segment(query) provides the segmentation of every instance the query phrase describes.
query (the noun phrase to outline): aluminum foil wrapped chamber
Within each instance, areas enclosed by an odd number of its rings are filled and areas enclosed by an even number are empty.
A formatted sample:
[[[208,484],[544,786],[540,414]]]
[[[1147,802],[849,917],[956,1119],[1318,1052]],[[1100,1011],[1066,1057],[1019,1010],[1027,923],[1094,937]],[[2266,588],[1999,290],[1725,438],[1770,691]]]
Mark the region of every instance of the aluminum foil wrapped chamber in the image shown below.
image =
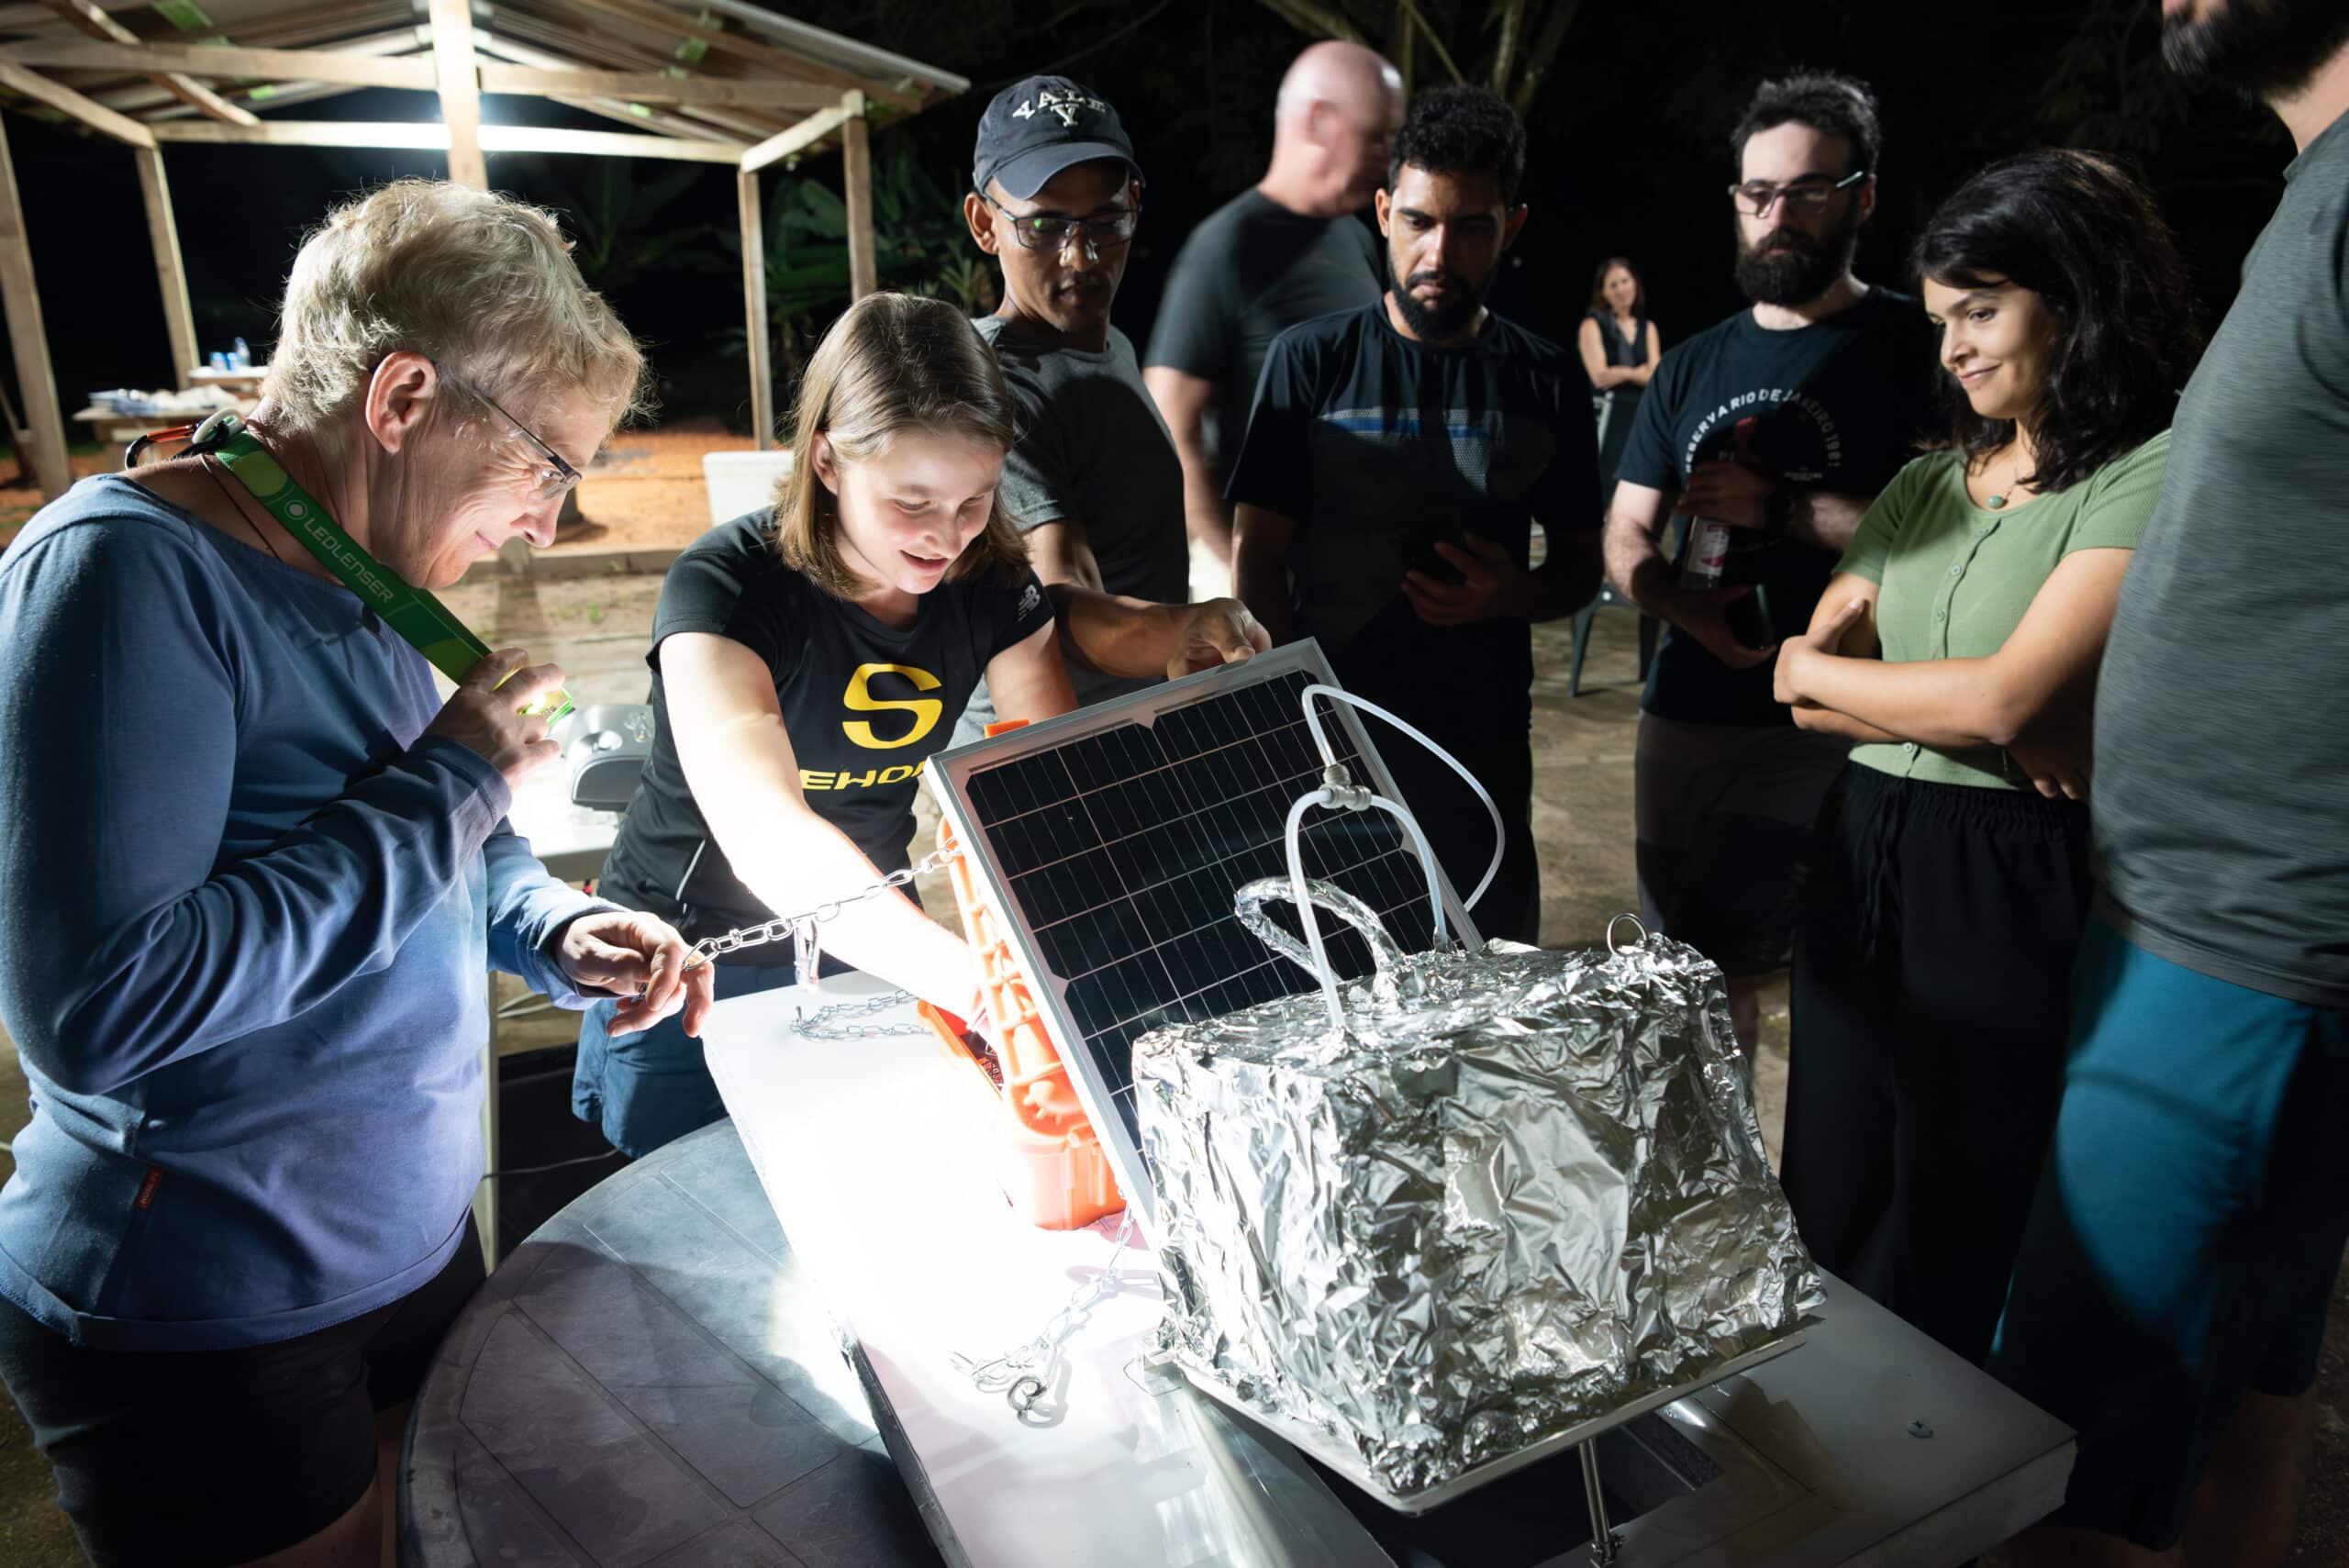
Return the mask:
[[[1342,1035],[1316,991],[1146,1035],[1133,1050],[1139,1133],[1157,1197],[1155,1226],[1169,1286],[1165,1343],[1192,1383],[1288,1436],[1390,1505],[1415,1510],[1786,1347],[1824,1292],[1765,1157],[1747,1070],[1734,1044],[1720,972],[1690,948],[1655,936],[1619,949],[1564,953],[1494,941],[1483,951],[1403,955],[1371,930],[1379,973],[1345,987]],[[1377,918],[1341,892],[1315,885],[1316,902],[1375,929]],[[1300,959],[1304,950],[1255,912],[1250,924]],[[1245,889],[1262,902],[1287,884]]]

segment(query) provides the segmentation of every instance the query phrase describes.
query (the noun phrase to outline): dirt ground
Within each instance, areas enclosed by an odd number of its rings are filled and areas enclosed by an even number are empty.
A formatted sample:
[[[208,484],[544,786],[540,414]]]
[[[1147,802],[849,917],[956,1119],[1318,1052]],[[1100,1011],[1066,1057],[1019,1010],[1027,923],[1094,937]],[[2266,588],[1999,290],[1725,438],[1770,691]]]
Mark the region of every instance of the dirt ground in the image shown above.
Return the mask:
[[[616,433],[593,463],[580,491],[582,523],[562,530],[555,553],[673,550],[689,539],[707,513],[699,459],[708,451],[751,450],[751,437],[727,435],[711,421],[706,429],[691,424]],[[13,453],[0,445],[0,548],[4,548],[41,505],[41,496],[18,470]],[[120,449],[83,445],[68,455],[75,479],[119,469]]]
[[[1631,759],[1637,702],[1633,617],[1615,610],[1598,616],[1581,697],[1567,695],[1568,622],[1536,629],[1534,830],[1543,871],[1542,940],[1553,947],[1595,944],[1610,916],[1634,906],[1631,842]],[[441,597],[493,645],[522,644],[563,664],[573,698],[582,703],[640,701],[646,682],[642,656],[661,580],[655,573],[594,571],[580,576],[482,573]],[[566,535],[558,550],[620,559],[681,549],[708,520],[698,469],[701,451],[745,447],[748,441],[675,429],[619,435],[581,489],[586,528]],[[2321,1423],[2314,1473],[2292,1562],[2349,1566],[2349,1295],[2336,1289],[2318,1387]],[[81,1560],[51,1500],[51,1477],[12,1406],[0,1401],[0,1563],[12,1568],[63,1568]],[[1783,985],[1766,998],[1756,1086],[1766,1141],[1775,1157],[1783,1114],[1787,1023]],[[0,1137],[11,1137],[27,1118],[25,1086],[13,1050],[0,1038]],[[0,534],[21,496],[0,489]],[[89,453],[86,473],[112,460]]]

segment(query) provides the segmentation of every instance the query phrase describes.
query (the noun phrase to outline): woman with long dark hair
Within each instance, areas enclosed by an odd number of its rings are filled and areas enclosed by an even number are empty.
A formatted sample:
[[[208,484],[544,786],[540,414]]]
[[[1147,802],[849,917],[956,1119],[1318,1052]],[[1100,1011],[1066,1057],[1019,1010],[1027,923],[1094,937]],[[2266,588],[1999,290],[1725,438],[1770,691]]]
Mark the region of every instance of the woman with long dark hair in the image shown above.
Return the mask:
[[[1617,463],[1635,417],[1641,398],[1661,354],[1660,337],[1654,323],[1647,318],[1644,284],[1627,258],[1617,256],[1602,261],[1594,276],[1587,314],[1578,328],[1577,347],[1597,396],[1602,505],[1612,490]]]
[[[2069,968],[2089,908],[2087,749],[2090,698],[2122,576],[2160,489],[2176,399],[2199,351],[2187,273],[2149,193],[2113,161],[2078,150],[2042,150],[2002,161],[1971,179],[1932,216],[1911,257],[1940,333],[1954,419],[1947,439],[1898,473],[1871,506],[1805,635],[1779,651],[1776,693],[1801,726],[1860,741],[1822,809],[1794,974],[1791,1081],[1782,1178],[1806,1240],[1822,1263],[1971,1360],[1986,1357],[2061,1093]]]

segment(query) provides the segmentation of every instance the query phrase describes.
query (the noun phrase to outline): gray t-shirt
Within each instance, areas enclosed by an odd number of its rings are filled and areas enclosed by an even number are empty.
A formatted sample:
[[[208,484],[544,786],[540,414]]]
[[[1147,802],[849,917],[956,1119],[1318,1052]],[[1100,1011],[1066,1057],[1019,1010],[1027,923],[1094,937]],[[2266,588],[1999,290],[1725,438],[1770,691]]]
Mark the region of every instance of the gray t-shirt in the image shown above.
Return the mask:
[[[2349,116],[2327,128],[2288,170],[2285,198],[2245,261],[2240,294],[2188,384],[2176,413],[2165,485],[2124,582],[2099,682],[2092,800],[2102,913],[2137,947],[2229,983],[2327,1007],[2349,1006]]]
[[[1111,327],[1105,351],[1092,352],[1037,342],[997,316],[975,318],[975,328],[993,347],[1018,407],[1018,434],[999,486],[1000,502],[1023,530],[1063,519],[1082,525],[1108,592],[1160,603],[1185,603],[1188,597],[1188,557],[1181,468],[1168,429],[1141,380],[1133,347],[1125,334]],[[1140,688],[1149,682],[1107,678],[1071,656],[1069,668],[1080,700],[1089,703]],[[983,685],[966,711],[965,732],[994,719],[991,701]]]

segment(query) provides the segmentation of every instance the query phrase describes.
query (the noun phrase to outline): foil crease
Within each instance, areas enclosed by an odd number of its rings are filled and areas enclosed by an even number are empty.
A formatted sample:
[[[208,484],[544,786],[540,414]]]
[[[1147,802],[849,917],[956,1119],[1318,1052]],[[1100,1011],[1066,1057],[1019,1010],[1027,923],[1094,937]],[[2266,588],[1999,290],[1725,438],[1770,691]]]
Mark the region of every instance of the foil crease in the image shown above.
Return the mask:
[[[1651,936],[1634,947],[1568,953],[1492,941],[1481,951],[1402,955],[1393,969],[1343,987],[1348,1029],[1338,1034],[1316,990],[1201,1023],[1163,1027],[1137,1042],[1133,1057],[1141,1142],[1154,1185],[1168,1306],[1161,1340],[1188,1375],[1258,1415],[1318,1427],[1396,1498],[1439,1485],[1782,1338],[1824,1301],[1821,1284],[1765,1158],[1746,1067],[1734,1044],[1720,972],[1689,947]]]

